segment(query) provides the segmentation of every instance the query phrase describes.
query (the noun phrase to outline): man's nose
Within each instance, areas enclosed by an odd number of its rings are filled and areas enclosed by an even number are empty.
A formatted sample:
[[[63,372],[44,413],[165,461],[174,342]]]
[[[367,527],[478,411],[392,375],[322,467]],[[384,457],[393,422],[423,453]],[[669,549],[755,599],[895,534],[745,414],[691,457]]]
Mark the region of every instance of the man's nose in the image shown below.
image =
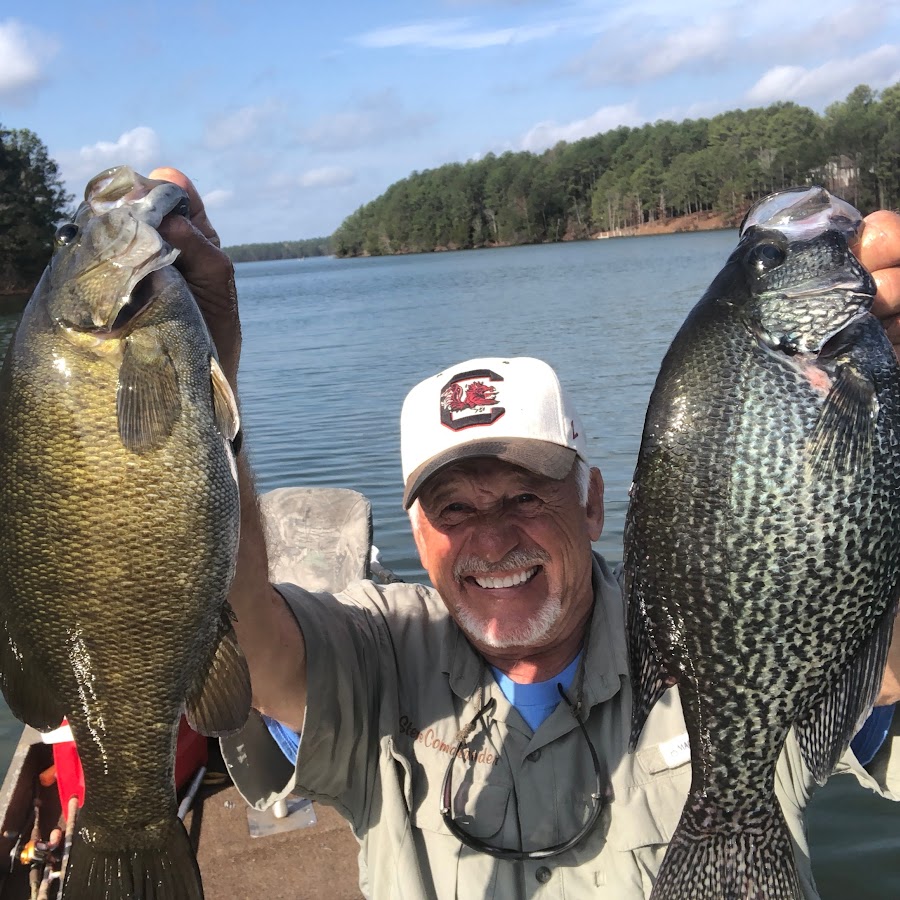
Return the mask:
[[[477,517],[472,538],[472,549],[483,559],[491,563],[496,563],[503,559],[518,546],[520,538],[518,528],[501,512],[486,512]]]

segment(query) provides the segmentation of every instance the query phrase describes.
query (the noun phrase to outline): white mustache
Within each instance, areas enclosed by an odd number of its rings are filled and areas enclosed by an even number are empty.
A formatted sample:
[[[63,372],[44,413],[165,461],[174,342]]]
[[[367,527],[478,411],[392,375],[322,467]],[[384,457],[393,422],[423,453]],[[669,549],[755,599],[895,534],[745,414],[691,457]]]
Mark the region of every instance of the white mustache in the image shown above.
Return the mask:
[[[494,574],[524,569],[550,562],[549,554],[541,550],[513,550],[501,560],[496,562],[490,562],[481,558],[473,556],[457,561],[453,570],[453,575],[458,581],[462,581],[466,576],[489,573]]]

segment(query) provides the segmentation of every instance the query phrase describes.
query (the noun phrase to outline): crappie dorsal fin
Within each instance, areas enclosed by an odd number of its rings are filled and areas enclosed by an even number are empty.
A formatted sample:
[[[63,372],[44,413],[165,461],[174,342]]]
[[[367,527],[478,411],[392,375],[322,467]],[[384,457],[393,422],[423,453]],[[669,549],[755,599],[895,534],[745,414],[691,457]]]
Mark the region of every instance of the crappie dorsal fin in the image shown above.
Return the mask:
[[[160,448],[168,438],[181,414],[181,403],[175,366],[167,351],[159,342],[145,331],[131,334],[126,340],[120,371],[116,401],[117,407],[118,432],[124,445],[135,453],[143,453]]]
[[[678,826],[667,849],[651,894],[651,900],[802,900],[803,896],[797,875],[791,837],[774,793],[769,793],[767,801],[737,827],[733,821],[722,822],[723,813],[703,795],[692,795],[688,797]]]
[[[206,677],[194,687],[186,699],[186,718],[193,729],[206,736],[225,736],[241,729],[245,724],[251,705],[251,689],[248,667],[232,628],[230,607],[226,607],[221,624],[220,637],[208,667]]]
[[[795,723],[796,734],[804,761],[817,783],[822,786],[833,772],[859,726],[861,720],[871,708],[878,693],[885,668],[897,606],[895,602],[886,613],[855,656],[842,670],[837,682],[820,702]]]
[[[224,437],[229,441],[234,443],[238,437],[241,425],[238,405],[231,386],[218,361],[215,357],[210,357],[212,393],[214,409],[217,426]]]
[[[878,404],[875,387],[869,378],[852,365],[842,365],[839,370],[821,410],[816,424],[807,444],[807,469],[814,476],[861,474],[871,468]]]
[[[0,626],[0,687],[11,712],[21,721],[40,731],[49,731],[58,727],[66,714],[66,710],[57,698],[52,684],[33,656],[22,653],[3,622]]]

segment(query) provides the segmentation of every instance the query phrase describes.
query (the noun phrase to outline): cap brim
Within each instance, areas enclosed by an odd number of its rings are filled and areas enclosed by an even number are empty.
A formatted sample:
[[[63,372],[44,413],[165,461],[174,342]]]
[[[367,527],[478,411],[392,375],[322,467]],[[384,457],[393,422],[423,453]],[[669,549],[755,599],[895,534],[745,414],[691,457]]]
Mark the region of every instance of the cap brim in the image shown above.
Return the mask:
[[[571,470],[577,454],[574,449],[550,442],[523,438],[473,440],[449,449],[425,462],[412,472],[407,480],[403,498],[404,509],[409,509],[427,480],[448,466],[464,459],[480,457],[491,457],[520,466],[536,474],[557,480],[565,478]]]

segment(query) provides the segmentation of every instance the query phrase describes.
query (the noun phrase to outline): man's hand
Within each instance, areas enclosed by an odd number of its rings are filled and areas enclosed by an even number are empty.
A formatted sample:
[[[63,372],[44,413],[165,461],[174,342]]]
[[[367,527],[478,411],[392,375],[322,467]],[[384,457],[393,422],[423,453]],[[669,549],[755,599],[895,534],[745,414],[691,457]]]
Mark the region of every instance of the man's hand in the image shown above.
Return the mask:
[[[867,216],[857,252],[860,262],[873,274],[878,290],[872,310],[882,321],[896,352],[900,355],[900,215],[882,209]]]
[[[158,229],[165,240],[181,252],[175,264],[187,281],[208,325],[222,366],[231,383],[235,386],[241,348],[241,331],[233,267],[229,258],[221,251],[219,238],[208,218],[198,192],[189,179],[177,169],[162,167],[152,171],[148,177],[177,184],[187,192],[190,202],[190,220],[178,215],[169,215]]]

